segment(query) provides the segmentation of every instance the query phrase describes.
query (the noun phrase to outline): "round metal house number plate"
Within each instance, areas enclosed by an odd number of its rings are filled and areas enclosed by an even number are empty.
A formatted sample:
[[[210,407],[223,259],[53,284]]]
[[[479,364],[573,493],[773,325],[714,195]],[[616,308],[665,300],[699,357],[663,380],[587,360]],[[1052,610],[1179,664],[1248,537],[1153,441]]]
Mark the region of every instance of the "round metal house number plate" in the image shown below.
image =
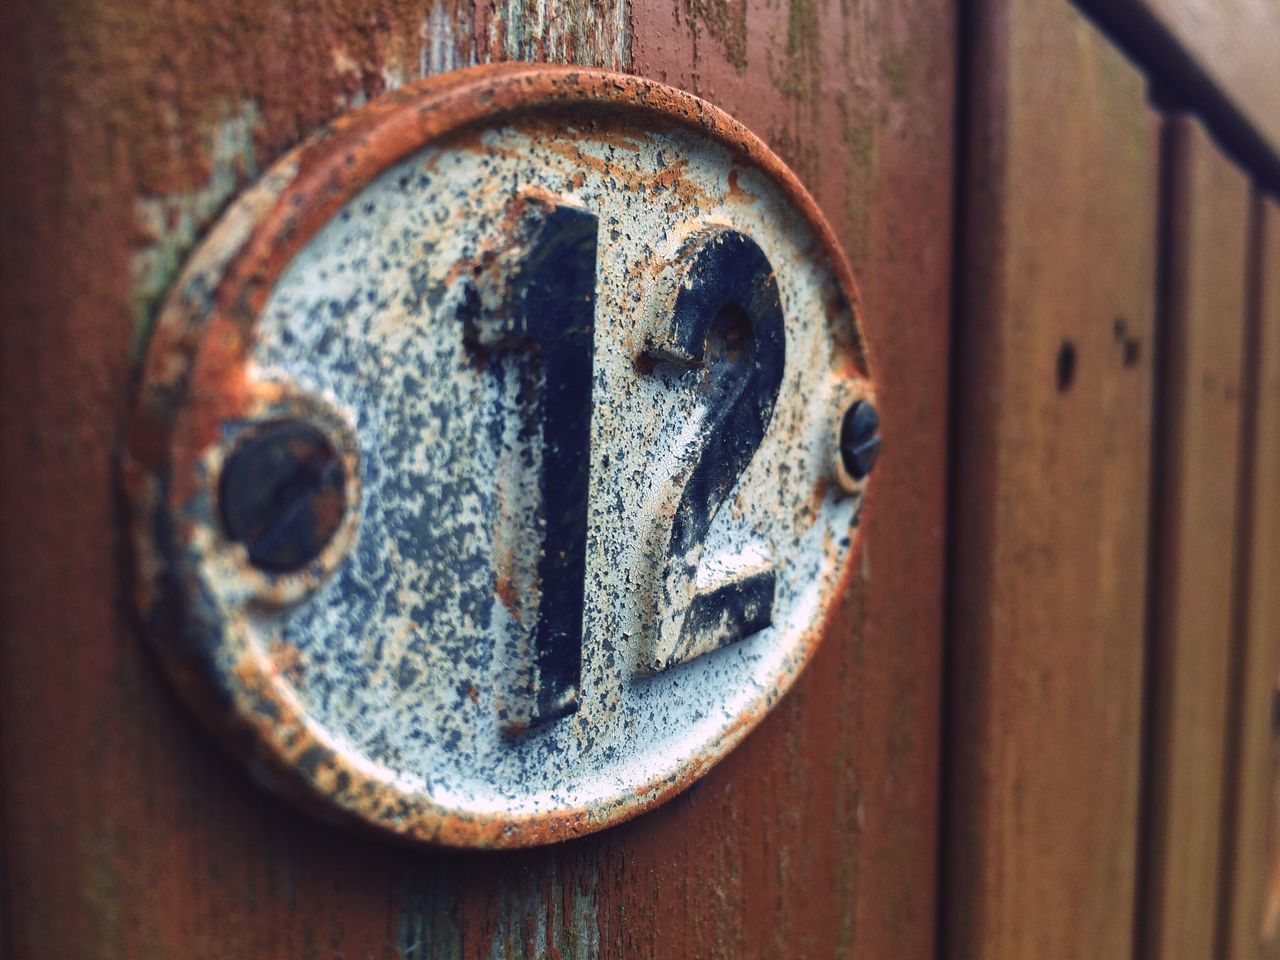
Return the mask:
[[[462,846],[520,846],[567,838],[623,820],[681,791],[733,747],[784,694],[812,653],[851,564],[867,480],[881,442],[852,279],[829,229],[792,173],[750,133],[707,103],[659,84],[597,71],[512,65],[463,71],[397,91],[343,119],[283,159],[234,205],[189,262],[162,311],[150,346],[124,474],[135,509],[140,604],[162,659],[191,703],[247,757],[257,777],[315,810],[426,841]]]

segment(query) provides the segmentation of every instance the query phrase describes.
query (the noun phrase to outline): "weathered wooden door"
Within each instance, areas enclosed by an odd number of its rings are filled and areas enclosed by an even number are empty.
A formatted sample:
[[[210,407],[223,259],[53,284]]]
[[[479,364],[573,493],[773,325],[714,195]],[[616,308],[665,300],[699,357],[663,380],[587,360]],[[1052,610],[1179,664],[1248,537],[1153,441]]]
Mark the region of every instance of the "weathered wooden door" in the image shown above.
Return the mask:
[[[1067,0],[783,0],[248,2],[244,0],[12,2],[0,9],[0,653],[0,951],[17,958],[714,957],[1255,957],[1280,951],[1280,899],[1263,908],[1264,875],[1278,860],[1270,711],[1280,648],[1275,588],[1280,581],[1280,263],[1279,15],[1238,2],[1193,20],[1193,3],[1070,4]],[[795,169],[834,228],[858,279],[884,434],[858,571],[813,662],[759,729],[694,787],[649,814],[585,838],[517,852],[460,852],[396,843],[315,820],[259,788],[191,719],[140,637],[118,462],[150,324],[183,261],[232,199],[285,151],[337,116],[426,75],[499,60],[553,61],[626,71],[693,92],[741,120]]]

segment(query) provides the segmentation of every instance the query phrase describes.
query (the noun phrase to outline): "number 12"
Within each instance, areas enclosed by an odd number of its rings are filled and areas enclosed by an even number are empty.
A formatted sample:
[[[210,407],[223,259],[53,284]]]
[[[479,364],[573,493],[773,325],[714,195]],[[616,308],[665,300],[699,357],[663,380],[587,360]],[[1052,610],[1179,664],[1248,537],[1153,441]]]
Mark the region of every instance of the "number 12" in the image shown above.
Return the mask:
[[[770,263],[760,247],[746,235],[725,227],[695,233],[675,262],[676,286],[668,324],[648,342],[646,359],[705,371],[707,403],[671,523],[653,600],[651,641],[640,665],[643,672],[659,672],[759,632],[771,624],[776,578],[772,564],[766,561],[704,589],[695,585],[706,536],[716,515],[758,449],[772,417],[784,370],[785,330],[778,288]],[[594,341],[597,217],[588,211],[539,197],[521,197],[514,242],[496,255],[501,294],[486,310],[469,297],[462,308],[469,342],[479,348],[519,351],[534,368],[529,380],[542,385],[532,402],[541,434],[541,541],[536,572],[542,593],[532,634],[534,667],[526,709],[530,726],[551,721],[577,710],[581,675]]]

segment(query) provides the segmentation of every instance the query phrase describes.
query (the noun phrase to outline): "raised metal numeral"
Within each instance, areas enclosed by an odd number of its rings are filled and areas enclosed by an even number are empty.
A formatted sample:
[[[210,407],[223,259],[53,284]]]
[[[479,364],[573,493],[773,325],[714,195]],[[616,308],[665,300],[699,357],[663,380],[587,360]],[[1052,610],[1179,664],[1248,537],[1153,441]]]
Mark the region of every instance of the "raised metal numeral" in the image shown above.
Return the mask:
[[[495,269],[485,271],[463,310],[468,339],[478,348],[520,351],[525,360],[524,382],[532,386],[527,399],[541,440],[540,497],[543,524],[536,575],[540,594],[533,632],[534,665],[525,704],[509,720],[513,729],[545,722],[575,712],[579,701],[584,593],[592,387],[597,218],[590,212],[537,197],[526,197],[516,201],[516,226],[507,246],[493,257]]]
[[[750,237],[727,228],[701,232],[686,248],[677,269],[677,289],[669,323],[645,351],[651,360],[707,369],[708,380],[705,419],[671,526],[661,583],[656,595],[656,622],[651,653],[641,665],[647,672],[661,671],[758,632],[771,624],[776,577],[770,561],[764,556],[734,558],[727,575],[700,587],[697,581],[707,533],[717,512],[750,462],[765,435],[782,382],[785,356],[784,319],[773,269],[763,251]]]

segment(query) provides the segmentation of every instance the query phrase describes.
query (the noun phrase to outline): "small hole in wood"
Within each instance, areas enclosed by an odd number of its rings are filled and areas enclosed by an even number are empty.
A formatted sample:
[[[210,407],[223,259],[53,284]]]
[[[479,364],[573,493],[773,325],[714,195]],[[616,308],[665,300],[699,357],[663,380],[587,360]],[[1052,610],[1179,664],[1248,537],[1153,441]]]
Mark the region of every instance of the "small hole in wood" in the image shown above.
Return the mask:
[[[1126,320],[1120,316],[1114,319],[1113,329],[1115,340],[1121,346],[1123,365],[1127,368],[1131,368],[1137,365],[1141,357],[1141,342],[1135,337],[1129,336]]]
[[[1064,341],[1059,350],[1056,363],[1056,381],[1058,391],[1063,393],[1069,390],[1074,380],[1076,368],[1076,353],[1074,345],[1069,341]]]

